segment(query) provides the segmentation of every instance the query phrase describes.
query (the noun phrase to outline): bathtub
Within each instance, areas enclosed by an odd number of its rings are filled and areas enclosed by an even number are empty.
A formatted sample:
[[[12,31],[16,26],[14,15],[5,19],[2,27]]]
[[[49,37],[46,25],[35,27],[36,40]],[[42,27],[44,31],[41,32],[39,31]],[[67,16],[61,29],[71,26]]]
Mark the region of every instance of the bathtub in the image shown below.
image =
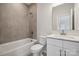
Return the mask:
[[[23,39],[11,42],[3,44],[0,44],[0,56],[26,56],[30,54],[31,54],[30,47],[36,43],[37,41],[37,40],[29,38],[25,38],[27,39]]]

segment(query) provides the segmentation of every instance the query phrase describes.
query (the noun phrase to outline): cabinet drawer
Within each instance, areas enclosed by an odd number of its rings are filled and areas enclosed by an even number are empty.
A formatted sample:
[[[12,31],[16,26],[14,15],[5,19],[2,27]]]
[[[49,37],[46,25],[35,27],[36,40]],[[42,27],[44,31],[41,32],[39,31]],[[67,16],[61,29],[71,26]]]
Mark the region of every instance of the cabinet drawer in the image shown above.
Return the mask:
[[[60,47],[62,47],[62,40],[61,40],[50,38],[47,39],[47,44],[54,45]]]
[[[69,49],[76,49],[77,50],[78,49],[79,51],[79,43],[70,41],[63,41],[63,47]]]

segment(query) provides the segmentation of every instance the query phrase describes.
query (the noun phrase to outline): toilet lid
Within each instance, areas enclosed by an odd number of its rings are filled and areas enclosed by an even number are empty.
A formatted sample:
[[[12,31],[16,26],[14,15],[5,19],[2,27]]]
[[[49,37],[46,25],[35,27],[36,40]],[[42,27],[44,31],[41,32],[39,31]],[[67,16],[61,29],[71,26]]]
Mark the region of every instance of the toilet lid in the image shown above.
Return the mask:
[[[38,50],[42,48],[44,46],[40,44],[35,44],[37,45],[34,45],[30,48],[33,50]]]

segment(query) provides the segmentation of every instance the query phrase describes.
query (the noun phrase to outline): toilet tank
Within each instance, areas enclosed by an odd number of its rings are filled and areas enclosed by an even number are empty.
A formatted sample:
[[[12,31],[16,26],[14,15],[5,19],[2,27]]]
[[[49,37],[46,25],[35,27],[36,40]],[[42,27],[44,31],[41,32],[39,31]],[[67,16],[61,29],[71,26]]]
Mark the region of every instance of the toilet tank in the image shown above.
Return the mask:
[[[39,39],[39,43],[43,45],[45,45],[47,43],[46,36],[40,36]]]

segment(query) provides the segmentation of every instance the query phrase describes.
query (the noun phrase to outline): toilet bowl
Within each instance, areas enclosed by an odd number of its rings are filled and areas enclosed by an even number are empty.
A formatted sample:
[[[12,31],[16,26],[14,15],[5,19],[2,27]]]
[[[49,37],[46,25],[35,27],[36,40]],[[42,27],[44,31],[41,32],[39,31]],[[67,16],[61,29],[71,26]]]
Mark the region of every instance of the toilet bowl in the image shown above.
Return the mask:
[[[33,56],[39,56],[39,54],[43,47],[43,45],[37,44],[31,47],[31,51],[33,54]]]
[[[31,47],[31,51],[34,57],[35,56],[39,56],[42,49],[46,44],[46,41],[45,36],[40,36],[39,41],[38,39],[39,44],[36,44]]]

